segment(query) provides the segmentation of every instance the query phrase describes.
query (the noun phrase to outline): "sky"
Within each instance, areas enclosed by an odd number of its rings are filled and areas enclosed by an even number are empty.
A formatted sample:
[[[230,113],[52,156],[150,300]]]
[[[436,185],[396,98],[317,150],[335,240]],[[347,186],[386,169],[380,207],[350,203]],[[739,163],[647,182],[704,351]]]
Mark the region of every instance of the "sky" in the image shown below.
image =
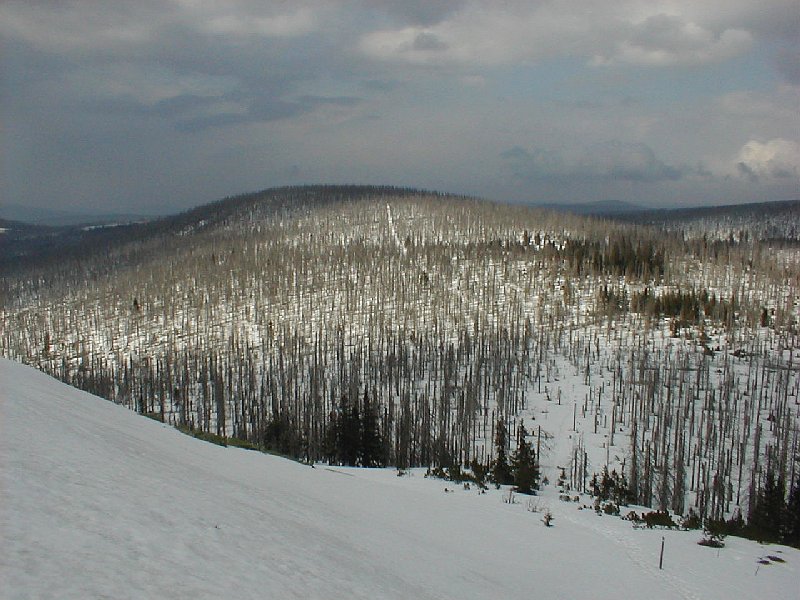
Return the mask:
[[[441,1],[327,0],[323,2],[243,0],[73,1],[5,0],[0,4],[2,202],[30,207],[100,213],[167,214],[231,195],[277,186],[317,183],[383,184],[424,188],[520,203],[564,203],[622,200],[650,207],[725,204],[800,198],[800,7],[795,0],[719,0],[654,2],[645,0]]]

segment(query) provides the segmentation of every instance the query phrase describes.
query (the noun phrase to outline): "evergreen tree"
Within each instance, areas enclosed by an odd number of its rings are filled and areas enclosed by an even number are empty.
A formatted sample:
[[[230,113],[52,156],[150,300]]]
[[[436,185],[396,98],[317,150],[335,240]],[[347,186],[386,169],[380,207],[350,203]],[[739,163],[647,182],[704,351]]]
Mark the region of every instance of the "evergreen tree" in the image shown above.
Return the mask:
[[[637,503],[640,501],[640,493],[638,484],[640,475],[638,445],[638,425],[636,420],[634,420],[631,429],[631,447],[630,470],[630,488],[628,494],[632,502]]]
[[[783,529],[782,542],[788,545],[800,548],[800,473],[798,473],[790,492],[783,520]]]
[[[589,487],[591,495],[596,498],[600,498],[602,492],[601,489],[600,483],[598,479],[597,473],[594,473],[590,482]]]
[[[338,445],[339,423],[339,418],[335,410],[330,413],[323,440],[323,455],[330,465],[337,462],[338,458]]]
[[[748,526],[753,536],[762,541],[777,541],[781,538],[782,522],[786,512],[785,493],[785,484],[782,476],[776,477],[771,465],[769,465],[763,486],[759,491],[756,499],[753,512],[749,515]]]
[[[609,473],[607,466],[604,466],[601,477],[598,477],[597,473],[593,474],[589,487],[592,495],[602,501],[611,501],[618,505],[626,505],[631,499],[627,479],[624,474],[620,475],[615,469]]]
[[[539,487],[539,470],[535,455],[530,444],[527,442],[527,432],[522,422],[519,427],[517,448],[512,457],[511,466],[515,488],[518,493],[531,494]]]
[[[339,416],[337,420],[337,433],[336,437],[337,457],[337,462],[350,466],[357,466],[359,457],[361,442],[361,419],[358,404],[354,402],[350,402],[346,395],[342,397]]]
[[[607,466],[603,466],[602,477],[600,485],[600,493],[601,499],[605,501],[609,500],[613,492],[614,484],[609,474]]]
[[[502,419],[498,419],[496,428],[495,439],[495,459],[492,464],[492,478],[496,484],[505,485],[513,483],[512,473],[508,463],[506,452],[507,440],[507,433],[505,425]]]
[[[617,505],[627,505],[630,498],[630,493],[627,480],[624,474],[618,474],[614,469],[611,474],[612,490],[612,494],[611,498]]]
[[[380,425],[380,421],[377,403],[370,398],[365,386],[362,408],[362,413],[360,425],[360,434],[359,455],[361,467],[374,467],[383,465],[383,443],[381,438]]]

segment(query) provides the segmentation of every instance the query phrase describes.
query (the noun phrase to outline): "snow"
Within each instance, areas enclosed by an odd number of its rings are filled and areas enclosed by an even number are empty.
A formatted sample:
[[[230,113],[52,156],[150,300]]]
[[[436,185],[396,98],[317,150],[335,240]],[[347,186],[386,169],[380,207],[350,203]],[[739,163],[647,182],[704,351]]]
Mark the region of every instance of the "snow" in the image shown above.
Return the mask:
[[[722,551],[698,546],[699,532],[634,530],[628,522],[577,508],[578,504],[560,502],[552,485],[534,500],[541,508],[549,507],[555,517],[553,528],[543,527],[541,513],[529,512],[525,496],[513,504],[502,503],[503,491],[478,492],[424,477],[418,470],[403,478],[387,469],[314,468],[277,457],[204,443],[114,404],[69,387],[20,364],[0,358],[0,463],[2,467],[0,594],[5,598],[421,598],[616,598],[672,599],[677,598],[798,598],[800,551],[728,537]],[[657,569],[662,535],[665,539],[664,570]],[[769,555],[782,558],[783,562],[757,563]]]

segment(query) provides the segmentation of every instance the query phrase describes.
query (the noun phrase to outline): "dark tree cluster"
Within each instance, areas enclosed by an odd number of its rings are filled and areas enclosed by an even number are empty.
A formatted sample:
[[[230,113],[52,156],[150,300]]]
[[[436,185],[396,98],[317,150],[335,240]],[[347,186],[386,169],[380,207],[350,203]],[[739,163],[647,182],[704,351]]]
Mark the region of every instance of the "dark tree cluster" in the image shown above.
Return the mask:
[[[620,474],[614,469],[609,473],[608,467],[605,466],[600,476],[593,474],[590,484],[590,491],[593,497],[597,498],[601,501],[610,501],[618,505],[627,505],[632,499],[631,491],[626,478],[624,474]]]
[[[528,433],[522,422],[518,425],[516,447],[509,461],[507,452],[508,444],[508,434],[504,420],[498,420],[495,429],[495,458],[492,464],[491,474],[494,482],[498,485],[513,485],[515,490],[519,493],[530,495],[535,493],[539,488],[540,473],[537,455],[528,440]]]
[[[782,543],[800,548],[800,473],[792,484],[787,497],[787,485],[784,476],[769,466],[765,475],[763,484],[755,495],[746,525],[740,520],[729,524],[729,533],[737,533],[761,541]]]
[[[642,292],[634,292],[631,296],[630,307],[632,311],[655,317],[667,317],[676,318],[686,325],[701,323],[703,318],[707,317],[717,322],[728,323],[733,316],[738,306],[734,297],[730,300],[718,299],[716,295],[704,289],[699,293],[692,291],[667,291],[660,295],[655,295],[650,288],[646,287]],[[764,318],[759,320],[763,324]]]
[[[606,240],[599,242],[573,241],[562,253],[564,258],[576,274],[581,275],[589,273],[596,274],[622,275],[642,280],[659,280],[665,275],[665,249],[656,245],[652,239],[637,239],[625,233],[614,233]]]
[[[325,436],[324,454],[329,463],[352,466],[373,467],[384,466],[390,460],[389,451],[385,444],[381,429],[380,407],[370,397],[366,388],[360,402],[351,402],[346,395],[342,397],[336,411],[330,415]]]

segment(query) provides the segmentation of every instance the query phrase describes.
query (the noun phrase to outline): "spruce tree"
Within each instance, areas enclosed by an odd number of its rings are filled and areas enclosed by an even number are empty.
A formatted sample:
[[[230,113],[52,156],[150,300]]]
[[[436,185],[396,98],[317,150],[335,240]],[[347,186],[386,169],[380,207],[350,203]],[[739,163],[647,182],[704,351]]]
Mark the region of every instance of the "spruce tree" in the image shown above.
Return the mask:
[[[337,462],[344,465],[353,466],[358,464],[361,442],[361,419],[357,402],[350,402],[347,396],[342,396],[339,416],[336,422],[337,426],[336,444],[337,448]]]
[[[530,445],[527,440],[527,432],[523,424],[520,424],[518,435],[518,441],[517,448],[512,457],[511,465],[514,484],[517,492],[524,494],[533,494],[538,487],[539,473],[538,467],[534,453]]]
[[[331,411],[328,421],[323,440],[323,453],[325,458],[329,464],[336,463],[339,457],[338,447],[339,429],[339,417],[335,411]]]
[[[788,545],[800,548],[800,473],[798,473],[790,492],[784,515],[783,523],[782,542]]]
[[[495,436],[495,459],[492,464],[492,477],[495,483],[501,485],[513,484],[513,480],[506,453],[507,439],[507,433],[504,422],[500,419],[498,419]]]
[[[758,492],[753,512],[749,516],[748,525],[753,535],[760,541],[777,541],[781,538],[782,524],[786,512],[785,494],[785,485],[782,475],[776,478],[772,466],[769,464],[763,487]]]
[[[377,403],[369,397],[366,386],[365,388],[362,406],[360,440],[359,451],[361,467],[374,467],[383,465],[383,444],[380,431],[380,422]]]

